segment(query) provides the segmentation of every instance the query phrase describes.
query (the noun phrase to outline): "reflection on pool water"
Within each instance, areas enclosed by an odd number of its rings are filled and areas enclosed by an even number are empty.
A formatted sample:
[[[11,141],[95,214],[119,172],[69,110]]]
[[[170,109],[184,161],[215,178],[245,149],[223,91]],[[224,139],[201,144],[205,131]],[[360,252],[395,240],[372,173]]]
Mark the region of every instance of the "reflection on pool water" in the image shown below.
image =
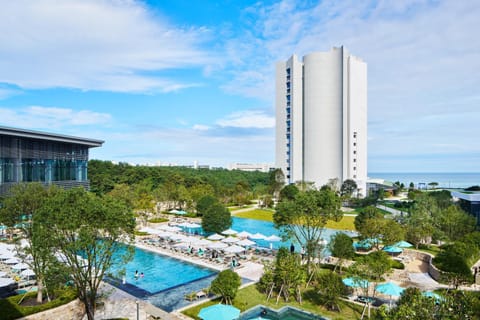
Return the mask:
[[[132,261],[121,267],[125,269],[125,278],[119,275],[120,267],[111,271],[118,280],[121,280],[126,287],[131,286],[144,290],[144,295],[154,294],[166,289],[174,287],[210,276],[218,273],[213,270],[172,258],[138,248],[135,248],[135,252]],[[121,248],[120,253],[127,249]],[[134,275],[137,270],[138,272],[137,276]],[[143,278],[141,275],[143,272]]]
[[[266,307],[262,305],[258,305],[242,313],[238,320],[262,319],[269,320],[327,320],[327,319],[315,314],[304,311],[290,306],[282,308],[278,310],[274,310],[270,308]]]

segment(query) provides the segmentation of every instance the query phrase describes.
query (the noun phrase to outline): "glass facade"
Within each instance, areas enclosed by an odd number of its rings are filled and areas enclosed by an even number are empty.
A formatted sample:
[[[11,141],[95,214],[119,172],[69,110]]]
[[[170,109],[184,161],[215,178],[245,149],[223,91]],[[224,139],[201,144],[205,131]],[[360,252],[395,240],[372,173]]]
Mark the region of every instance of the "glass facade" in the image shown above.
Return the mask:
[[[56,184],[65,187],[81,186],[88,187],[87,165],[88,163],[89,145],[70,143],[61,141],[38,139],[26,137],[21,137],[5,135],[0,135],[0,194],[7,187],[12,184],[24,182],[40,182],[46,184]]]

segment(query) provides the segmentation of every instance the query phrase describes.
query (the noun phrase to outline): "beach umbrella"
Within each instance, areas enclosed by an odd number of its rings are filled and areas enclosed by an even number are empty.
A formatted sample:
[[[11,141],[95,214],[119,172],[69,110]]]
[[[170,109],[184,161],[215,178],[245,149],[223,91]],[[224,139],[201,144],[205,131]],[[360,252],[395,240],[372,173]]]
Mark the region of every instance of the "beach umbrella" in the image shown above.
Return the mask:
[[[256,244],[257,243],[248,239],[244,239],[242,240],[241,240],[235,243],[238,245],[245,246],[252,246]]]
[[[22,277],[27,278],[34,276],[35,276],[35,274],[33,270],[29,269],[24,269],[26,270],[23,270],[20,274]]]
[[[253,234],[248,238],[256,240],[261,240],[259,239],[263,240],[267,237],[266,236],[260,233],[257,233]]]
[[[228,247],[229,246],[225,243],[221,242],[213,242],[207,246],[207,248],[214,249],[223,249]]]
[[[9,278],[0,278],[0,287],[5,287],[15,283],[15,281],[13,279]]]
[[[18,263],[21,261],[18,258],[14,257],[11,258],[6,260],[4,263],[11,265],[13,265]]]
[[[375,290],[386,295],[390,295],[390,301],[389,303],[391,307],[392,297],[392,296],[396,296],[397,297],[401,295],[404,290],[405,289],[392,282],[385,282],[387,283],[378,284],[375,288]]]
[[[221,233],[221,234],[226,235],[233,235],[238,233],[238,232],[232,229],[228,229],[222,232]]]
[[[266,237],[264,240],[271,242],[276,242],[281,241],[281,238],[275,235],[273,235]]]
[[[359,278],[351,277],[343,279],[342,278],[342,282],[347,286],[355,288],[366,288],[369,286],[369,282],[367,280]]]
[[[0,272],[0,277],[5,277],[7,274],[7,272],[1,271]]]
[[[230,246],[224,249],[224,252],[233,253],[239,253],[244,251],[245,249],[243,247],[235,245],[231,245],[233,246]]]
[[[169,213],[177,214],[179,211],[175,209],[171,210],[170,209]]]
[[[406,241],[402,240],[403,241],[400,241],[394,244],[393,246],[401,248],[409,248],[414,246],[410,243]]]
[[[7,260],[11,259],[15,257],[15,254],[9,251],[6,251],[0,254],[0,259],[3,260]]]
[[[222,242],[229,243],[234,243],[240,241],[240,239],[238,238],[232,237],[228,237],[226,238],[221,240]]]
[[[238,235],[235,236],[242,238],[247,238],[251,236],[251,233],[250,233],[246,231],[242,231],[236,234]]]
[[[403,249],[399,247],[393,246],[385,246],[382,250],[388,253],[399,253],[403,252]]]
[[[179,234],[173,234],[168,238],[174,241],[184,241],[186,238],[186,236]]]
[[[27,264],[23,263],[19,263],[15,264],[12,268],[12,269],[17,270],[24,270],[29,268],[29,266]]]
[[[233,320],[238,318],[240,314],[240,310],[234,307],[235,306],[221,304],[217,304],[204,308],[203,307],[197,315],[203,320]]]
[[[162,226],[158,226],[157,229],[160,230],[164,231],[173,232],[181,231],[182,229],[180,227],[174,226],[164,225],[160,225]]]
[[[207,237],[208,240],[220,240],[225,238],[225,237],[216,233],[213,234]]]
[[[422,295],[426,297],[432,298],[436,301],[434,302],[438,304],[441,302],[445,301],[445,298],[442,296],[434,292],[430,291],[426,291],[421,293],[423,294]]]
[[[211,244],[212,242],[208,240],[204,239],[198,239],[194,242],[191,242],[198,246],[207,246]]]

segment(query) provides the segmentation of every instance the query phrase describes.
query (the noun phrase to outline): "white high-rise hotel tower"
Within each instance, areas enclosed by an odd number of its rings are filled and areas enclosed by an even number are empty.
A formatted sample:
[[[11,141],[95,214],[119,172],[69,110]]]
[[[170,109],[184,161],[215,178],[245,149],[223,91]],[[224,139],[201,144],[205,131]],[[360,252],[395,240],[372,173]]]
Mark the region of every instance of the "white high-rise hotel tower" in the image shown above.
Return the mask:
[[[316,52],[304,56],[301,63],[295,54],[288,61],[276,63],[276,167],[281,168],[288,182],[293,183],[299,181],[314,182],[317,188],[327,184],[329,180],[337,178],[340,184],[348,178],[356,181],[361,194],[365,195],[367,172],[367,64],[360,59],[349,54],[345,47],[334,48],[328,52]]]

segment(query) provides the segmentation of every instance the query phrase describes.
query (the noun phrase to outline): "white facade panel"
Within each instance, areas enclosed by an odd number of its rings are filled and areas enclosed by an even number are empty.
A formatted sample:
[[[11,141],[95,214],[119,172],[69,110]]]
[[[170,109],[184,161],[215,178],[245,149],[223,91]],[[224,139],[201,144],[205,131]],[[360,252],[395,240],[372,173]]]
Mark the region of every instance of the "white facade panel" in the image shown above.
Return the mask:
[[[340,183],[347,179],[354,179],[364,193],[367,173],[367,72],[366,63],[350,55],[343,47],[334,48],[328,52],[317,52],[306,55],[301,63],[294,54],[288,61],[277,64],[276,77],[276,114],[277,118],[276,139],[276,164],[285,174],[288,182],[305,181],[314,182],[317,188],[336,178]]]

